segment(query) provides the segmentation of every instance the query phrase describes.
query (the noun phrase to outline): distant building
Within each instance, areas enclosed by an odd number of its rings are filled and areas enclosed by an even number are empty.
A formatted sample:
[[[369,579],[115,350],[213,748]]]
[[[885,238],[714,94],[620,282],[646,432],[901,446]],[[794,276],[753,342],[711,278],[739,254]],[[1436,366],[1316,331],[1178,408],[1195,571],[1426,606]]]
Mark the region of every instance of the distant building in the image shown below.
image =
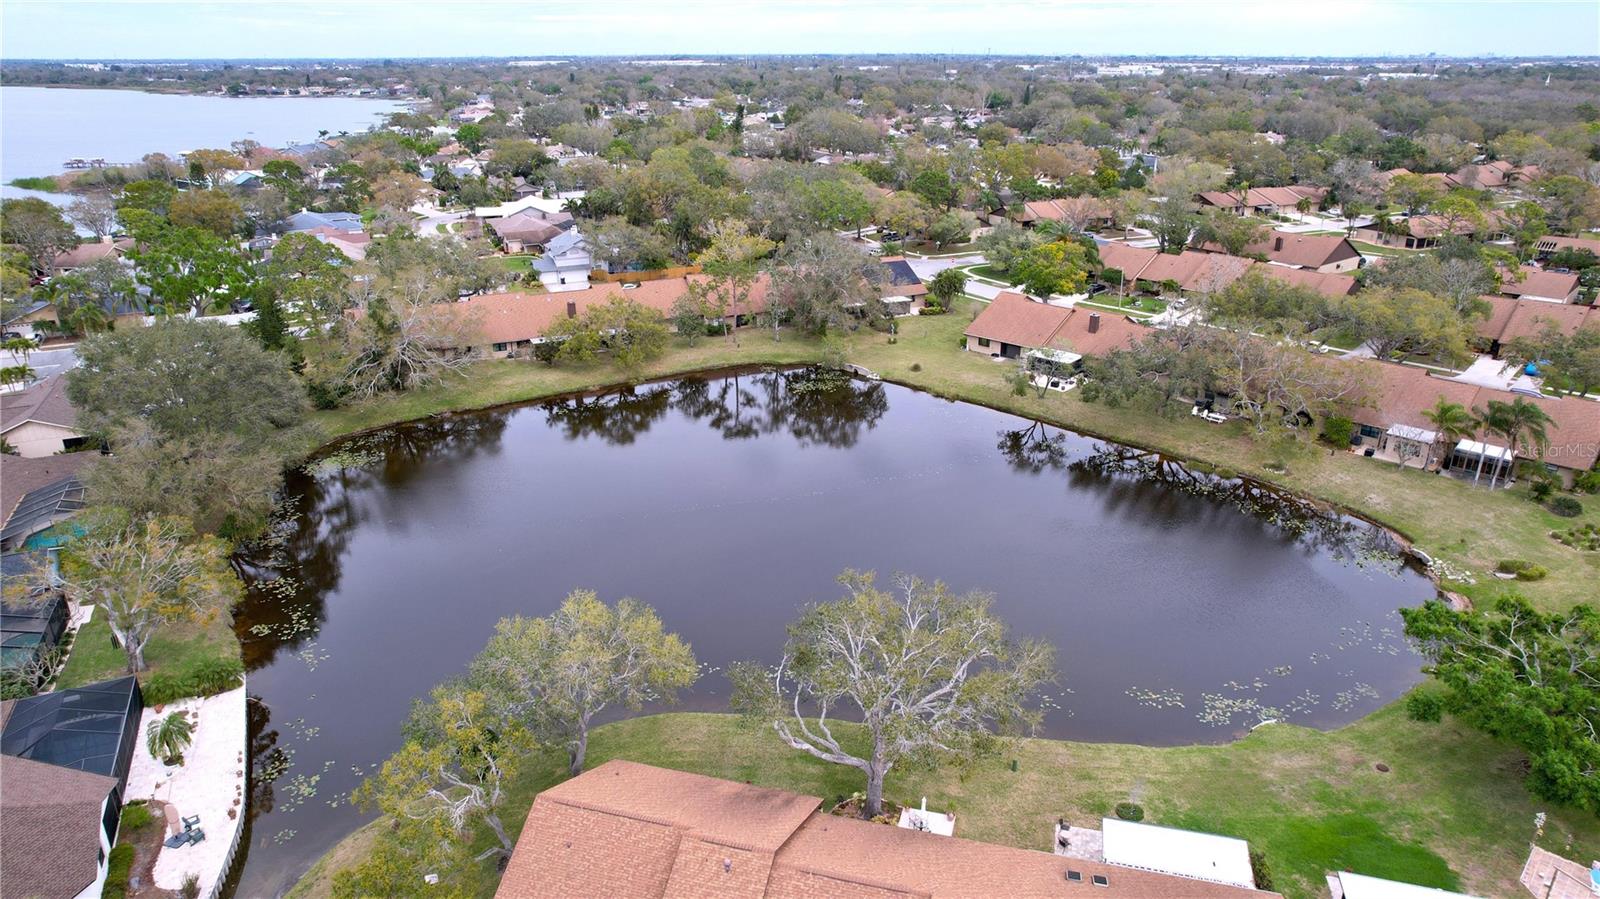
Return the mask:
[[[357,232],[364,230],[364,224],[360,216],[354,213],[342,212],[330,212],[326,213],[303,210],[288,217],[288,231],[292,233],[311,231],[321,228],[329,228],[340,231]]]
[[[589,288],[589,274],[594,268],[593,258],[586,240],[575,226],[552,239],[544,247],[544,253],[533,262],[532,269],[538,273],[541,283],[551,292],[581,290]]]
[[[66,395],[66,379],[64,374],[56,374],[38,381],[22,390],[0,394],[0,436],[13,447],[17,455],[27,458],[46,456],[78,449],[87,439],[85,433],[77,427],[77,411]]]

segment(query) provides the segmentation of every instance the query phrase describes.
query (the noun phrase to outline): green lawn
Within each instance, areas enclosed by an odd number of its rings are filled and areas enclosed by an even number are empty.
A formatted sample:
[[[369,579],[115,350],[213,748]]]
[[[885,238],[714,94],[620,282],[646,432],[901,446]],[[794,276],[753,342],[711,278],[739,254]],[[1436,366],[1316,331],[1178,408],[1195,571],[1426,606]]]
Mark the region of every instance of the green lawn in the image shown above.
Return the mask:
[[[1166,310],[1168,303],[1164,298],[1149,296],[1136,296],[1120,297],[1114,293],[1107,292],[1096,295],[1093,300],[1079,301],[1075,305],[1084,307],[1109,310],[1115,312],[1137,316],[1156,315]]]
[[[1011,751],[963,770],[911,770],[891,772],[885,795],[908,804],[926,795],[931,808],[956,811],[958,837],[1047,851],[1053,822],[1060,816],[1079,826],[1094,826],[1118,802],[1134,798],[1144,806],[1150,822],[1242,837],[1263,852],[1278,890],[1291,897],[1323,896],[1325,871],[1345,869],[1486,895],[1513,895],[1538,810],[1550,815],[1541,844],[1580,859],[1600,851],[1600,823],[1593,815],[1536,802],[1521,788],[1518,753],[1454,724],[1416,724],[1394,706],[1330,734],[1282,724],[1266,727],[1231,745],[1164,748],[1041,740],[1020,741]],[[621,758],[790,790],[833,800],[862,788],[859,771],[821,762],[782,745],[768,728],[749,728],[734,715],[670,714],[633,719],[599,728],[591,738],[590,765]],[[503,819],[514,836],[535,793],[561,780],[563,761],[551,755],[532,769],[516,787]],[[379,837],[370,826],[336,849],[290,895],[302,897],[324,896],[332,871],[362,854],[362,846]],[[471,893],[491,896],[497,876],[485,863],[466,873]],[[478,834],[476,847],[488,846],[486,834]]]
[[[988,263],[965,267],[964,270],[978,277],[990,280],[1002,285],[1011,286],[1013,282],[1008,274],[997,271]]]
[[[240,648],[228,617],[225,613],[209,621],[179,624],[158,630],[146,646],[145,655],[148,670],[141,673],[141,680],[161,671],[181,671],[197,660],[220,657],[239,658]],[[127,658],[123,650],[113,645],[111,631],[102,610],[97,609],[92,619],[78,631],[56,688],[69,688],[123,676],[127,673]]]
[[[535,257],[531,256],[522,255],[520,256],[500,256],[496,257],[508,271],[519,273],[526,273],[531,271],[532,263]]]

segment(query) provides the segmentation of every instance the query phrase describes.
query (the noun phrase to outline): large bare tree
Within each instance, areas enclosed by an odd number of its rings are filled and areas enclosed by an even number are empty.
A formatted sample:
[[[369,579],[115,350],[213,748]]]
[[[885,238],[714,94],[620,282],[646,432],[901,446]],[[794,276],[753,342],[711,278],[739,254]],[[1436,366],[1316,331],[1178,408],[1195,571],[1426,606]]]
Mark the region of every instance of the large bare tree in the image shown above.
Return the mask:
[[[847,570],[838,578],[848,594],[839,601],[814,605],[792,627],[783,658],[775,669],[744,662],[731,669],[735,708],[770,725],[787,745],[827,761],[860,769],[867,780],[865,817],[882,814],[884,779],[900,761],[970,758],[994,746],[998,735],[1033,728],[1042,713],[1027,702],[1030,695],[1053,676],[1053,648],[1039,641],[1011,642],[985,593],[953,594],[944,584],[901,575],[896,578],[892,592],[877,588],[873,573]],[[839,712],[861,721],[867,733],[864,751],[848,732],[834,733]]]

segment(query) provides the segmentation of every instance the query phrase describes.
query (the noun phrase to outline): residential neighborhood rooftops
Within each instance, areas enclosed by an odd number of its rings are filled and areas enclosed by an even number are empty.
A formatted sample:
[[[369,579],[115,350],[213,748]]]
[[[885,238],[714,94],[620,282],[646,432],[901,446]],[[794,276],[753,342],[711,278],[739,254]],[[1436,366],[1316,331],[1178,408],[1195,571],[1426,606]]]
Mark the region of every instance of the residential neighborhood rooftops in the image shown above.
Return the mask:
[[[0,456],[0,523],[9,528],[23,499],[44,488],[68,481],[76,482],[76,474],[99,454],[82,452],[32,458],[23,458],[7,454]]]
[[[66,395],[66,377],[62,374],[57,374],[42,379],[22,390],[0,394],[0,436],[29,421],[71,428],[76,427],[77,411]]]
[[[1551,271],[1525,266],[1514,271],[1504,269],[1500,270],[1501,280],[1500,293],[1508,296],[1541,298],[1565,303],[1575,295],[1579,286],[1578,273]]]
[[[1304,269],[1316,269],[1359,258],[1360,253],[1343,235],[1329,234],[1302,234],[1274,230],[1264,240],[1248,245],[1245,253],[1263,255],[1272,262]]]
[[[965,331],[966,336],[998,341],[1025,347],[1041,348],[1047,346],[1069,314],[1070,309],[1034,301],[1019,293],[1004,290],[982,310]]]
[[[103,809],[109,795],[119,786],[114,777],[11,756],[0,757],[0,814],[6,825],[0,829],[0,856],[7,860],[0,868],[0,895],[43,899],[70,899],[90,887],[97,879]]]
[[[556,897],[764,896],[776,899],[819,897],[902,897],[1057,896],[1080,887],[1100,895],[1162,899],[1276,895],[1225,884],[1190,880],[1132,868],[937,835],[822,813],[820,798],[616,760],[606,763],[537,796],[496,895],[500,899]]]
[[[1480,337],[1504,344],[1518,338],[1535,338],[1550,330],[1569,336],[1583,328],[1600,327],[1600,308],[1530,299],[1515,299],[1503,296],[1483,296],[1483,300],[1490,305],[1490,315],[1476,321],[1476,330]]]
[[[289,216],[287,220],[290,232],[310,231],[319,228],[331,228],[343,231],[362,231],[364,226],[361,217],[355,213],[341,212],[331,212],[325,213],[302,210]]]

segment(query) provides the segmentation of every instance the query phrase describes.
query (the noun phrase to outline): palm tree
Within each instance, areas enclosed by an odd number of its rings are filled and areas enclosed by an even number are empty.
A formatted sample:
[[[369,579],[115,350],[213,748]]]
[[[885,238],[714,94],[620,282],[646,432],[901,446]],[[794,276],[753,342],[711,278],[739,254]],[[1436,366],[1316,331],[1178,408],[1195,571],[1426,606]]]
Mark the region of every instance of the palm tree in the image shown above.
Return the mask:
[[[1514,461],[1514,450],[1515,440],[1511,433],[1512,422],[1509,404],[1500,401],[1492,400],[1487,403],[1487,409],[1481,416],[1483,428],[1490,434],[1506,438]],[[1496,486],[1501,465],[1501,460],[1498,454],[1491,474],[1490,490]]]
[[[1439,437],[1448,446],[1453,445],[1465,435],[1473,432],[1476,422],[1474,415],[1462,404],[1448,401],[1441,394],[1432,407],[1421,414],[1434,428]],[[1424,469],[1432,464],[1434,447],[1430,446]]]
[[[24,337],[15,337],[7,339],[0,345],[0,349],[4,349],[21,358],[23,365],[28,365],[31,352],[38,349],[38,345],[31,339]]]
[[[1491,400],[1488,405],[1488,409],[1476,407],[1472,410],[1475,431],[1492,433],[1497,431],[1497,406],[1504,404]],[[1486,442],[1480,444],[1479,457],[1473,480],[1474,485],[1479,483],[1484,465],[1487,447]]]
[[[174,712],[163,717],[151,721],[147,727],[147,748],[152,756],[168,764],[181,763],[181,754],[191,745],[194,726],[184,712]]]
[[[1514,467],[1516,450],[1520,443],[1532,451],[1525,454],[1534,458],[1548,441],[1546,427],[1554,423],[1549,415],[1537,404],[1523,397],[1517,397],[1509,404],[1502,404],[1501,433],[1507,437],[1512,454],[1512,463]]]

